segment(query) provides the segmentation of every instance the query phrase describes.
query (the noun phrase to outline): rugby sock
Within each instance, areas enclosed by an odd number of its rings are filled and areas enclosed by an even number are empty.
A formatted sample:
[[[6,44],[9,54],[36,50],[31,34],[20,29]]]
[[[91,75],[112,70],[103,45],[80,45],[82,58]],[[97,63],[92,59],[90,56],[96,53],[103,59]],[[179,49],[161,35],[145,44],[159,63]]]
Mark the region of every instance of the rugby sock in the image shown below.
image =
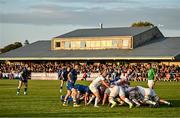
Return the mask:
[[[132,99],[132,100],[135,104],[140,106],[140,104],[136,99]]]
[[[146,100],[148,101],[144,101],[148,104],[150,104],[155,105],[156,103],[150,100]]]
[[[64,104],[66,104],[66,100],[64,100]]]
[[[24,92],[27,92],[27,88],[24,88]]]
[[[20,89],[18,87],[17,92],[20,92]]]
[[[127,104],[132,105],[132,103],[128,100],[130,99],[125,98],[124,100]]]
[[[76,104],[77,104],[76,99],[73,99],[73,103]]]
[[[92,96],[87,104],[89,104],[93,101],[91,100],[94,100],[95,96]]]
[[[111,97],[109,101],[109,102],[113,104],[115,104],[116,103]]]
[[[98,98],[96,96],[95,101],[94,107],[95,106],[97,106],[98,102]]]
[[[170,105],[170,102],[164,101],[164,104]]]
[[[60,85],[60,89],[63,89],[62,85],[61,87]]]

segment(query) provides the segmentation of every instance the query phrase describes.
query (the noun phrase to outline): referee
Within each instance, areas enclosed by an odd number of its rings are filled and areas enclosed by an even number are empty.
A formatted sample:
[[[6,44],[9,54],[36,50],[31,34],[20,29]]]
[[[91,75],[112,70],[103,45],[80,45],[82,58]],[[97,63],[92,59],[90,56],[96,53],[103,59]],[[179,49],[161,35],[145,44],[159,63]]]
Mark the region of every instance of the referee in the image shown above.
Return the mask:
[[[154,86],[155,82],[154,84],[155,78],[155,72],[151,65],[151,63],[149,63],[147,64],[148,72],[148,87],[151,89],[155,88],[154,87]]]

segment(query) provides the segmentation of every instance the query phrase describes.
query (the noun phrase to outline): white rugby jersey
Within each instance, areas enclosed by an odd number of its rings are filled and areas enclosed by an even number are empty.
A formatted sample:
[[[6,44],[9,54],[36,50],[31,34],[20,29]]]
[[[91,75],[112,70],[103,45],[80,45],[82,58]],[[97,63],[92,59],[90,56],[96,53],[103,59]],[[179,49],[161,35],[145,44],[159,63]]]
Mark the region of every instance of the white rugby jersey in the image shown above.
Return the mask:
[[[139,92],[144,96],[145,96],[145,88],[140,86],[137,86]]]
[[[92,81],[91,85],[93,85],[95,87],[99,87],[101,84],[101,80],[105,80],[105,78],[101,76],[98,76],[97,78]]]

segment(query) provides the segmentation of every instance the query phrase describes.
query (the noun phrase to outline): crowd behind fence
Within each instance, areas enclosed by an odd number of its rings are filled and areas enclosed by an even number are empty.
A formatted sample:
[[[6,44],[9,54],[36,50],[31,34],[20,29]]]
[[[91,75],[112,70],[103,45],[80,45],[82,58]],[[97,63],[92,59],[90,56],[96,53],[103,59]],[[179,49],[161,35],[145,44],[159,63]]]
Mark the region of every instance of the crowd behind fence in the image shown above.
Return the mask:
[[[127,78],[133,81],[146,81],[147,79],[147,73],[148,69],[146,67],[147,64],[145,63],[139,63],[119,64],[102,64],[96,63],[92,64],[82,63],[84,64],[79,64],[79,73],[83,76],[79,76],[83,78],[80,79],[84,79],[92,77],[90,76],[97,73],[98,73],[105,68],[107,68],[109,73],[109,77],[113,78],[117,76],[118,76],[121,78]],[[171,80],[179,81],[180,79],[180,66],[178,65],[167,65],[163,64],[153,63],[152,66],[154,69],[156,73],[156,79],[160,81],[173,81]],[[73,67],[74,63],[59,63],[61,64],[53,63],[47,63],[43,64],[37,63],[29,63],[27,64],[31,72],[36,73],[36,72],[41,73],[55,73],[59,70],[65,67]],[[20,73],[23,68],[24,68],[25,64],[21,64],[11,63],[12,64],[1,63],[0,66],[0,78],[3,79],[1,78],[13,79],[19,76],[18,73]]]

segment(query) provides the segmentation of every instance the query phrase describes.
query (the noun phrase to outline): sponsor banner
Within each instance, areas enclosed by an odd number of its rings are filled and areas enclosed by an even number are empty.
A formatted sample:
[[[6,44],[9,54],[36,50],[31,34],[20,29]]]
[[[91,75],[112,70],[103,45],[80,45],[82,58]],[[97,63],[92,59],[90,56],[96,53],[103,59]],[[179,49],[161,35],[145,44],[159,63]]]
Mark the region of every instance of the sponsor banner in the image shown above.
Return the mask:
[[[18,73],[2,73],[2,78],[19,78],[20,76],[20,74]]]
[[[100,74],[101,73],[92,73],[88,75],[86,79],[87,81],[91,81],[98,77]],[[78,75],[78,80],[82,80],[83,78],[83,73],[82,73]]]
[[[44,73],[32,72],[31,75],[31,80],[58,80],[58,73]],[[5,78],[20,78],[21,75],[18,73],[2,73],[2,77]],[[88,81],[92,81],[93,80],[100,75],[98,74],[100,73],[93,73],[89,74],[88,72],[86,80]],[[77,77],[79,78],[76,80],[82,80],[83,78],[83,73],[79,74]]]
[[[31,80],[58,80],[58,73],[33,73],[35,72],[31,73]]]

